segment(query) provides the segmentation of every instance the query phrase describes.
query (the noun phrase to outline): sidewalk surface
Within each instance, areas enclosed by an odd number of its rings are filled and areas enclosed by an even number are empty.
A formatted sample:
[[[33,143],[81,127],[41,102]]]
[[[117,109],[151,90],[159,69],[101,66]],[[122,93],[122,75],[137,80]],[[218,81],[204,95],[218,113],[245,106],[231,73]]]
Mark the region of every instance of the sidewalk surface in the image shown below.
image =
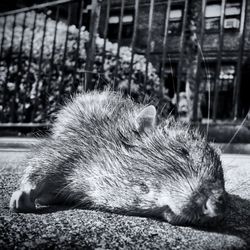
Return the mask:
[[[226,187],[230,195],[227,215],[225,221],[220,227],[211,230],[200,229],[188,227],[182,227],[172,226],[165,222],[146,218],[134,217],[80,209],[73,209],[63,210],[59,208],[41,213],[37,214],[18,214],[10,212],[8,208],[9,199],[13,191],[17,188],[23,168],[21,164],[26,154],[29,154],[28,148],[24,149],[0,148],[0,205],[0,249],[45,249],[49,248],[64,249],[178,249],[250,249],[250,156],[246,155],[223,155],[222,158],[225,171]]]
[[[8,149],[12,148],[17,149],[21,148],[20,149],[24,150],[31,147],[33,143],[34,144],[36,143],[40,140],[38,138],[30,137],[0,137],[0,149]],[[233,143],[229,144],[225,143],[219,143],[221,144],[216,144],[222,149],[223,153],[234,154],[246,154],[250,155],[250,144],[238,143]]]
[[[17,149],[27,149],[31,147],[31,146],[39,141],[39,139],[32,137],[0,137],[0,149],[12,149],[10,148]]]

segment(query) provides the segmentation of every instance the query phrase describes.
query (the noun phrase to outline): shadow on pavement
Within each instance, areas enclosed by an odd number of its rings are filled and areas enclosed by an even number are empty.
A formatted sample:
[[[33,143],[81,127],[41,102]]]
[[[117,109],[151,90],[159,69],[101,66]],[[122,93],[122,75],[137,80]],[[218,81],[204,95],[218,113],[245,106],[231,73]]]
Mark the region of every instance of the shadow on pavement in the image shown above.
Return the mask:
[[[237,236],[243,239],[247,244],[250,248],[250,236],[249,238],[250,232],[250,201],[245,199],[243,199],[236,195],[230,195],[229,193],[228,198],[229,196],[228,206],[226,211],[226,215],[223,221],[219,226],[212,228],[197,228],[197,229],[210,232],[215,232],[219,233],[232,235]]]

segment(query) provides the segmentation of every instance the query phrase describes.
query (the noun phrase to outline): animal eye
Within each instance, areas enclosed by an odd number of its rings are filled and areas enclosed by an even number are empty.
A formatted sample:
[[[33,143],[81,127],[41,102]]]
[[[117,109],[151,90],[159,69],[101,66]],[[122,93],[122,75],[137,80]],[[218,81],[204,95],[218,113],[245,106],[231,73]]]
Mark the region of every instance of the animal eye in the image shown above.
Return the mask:
[[[185,148],[181,148],[181,153],[186,156],[190,154],[189,153],[187,149]]]
[[[149,191],[149,187],[144,183],[140,183],[140,188],[143,193],[148,193]]]
[[[217,176],[213,176],[209,181],[211,184],[215,184],[217,181]]]

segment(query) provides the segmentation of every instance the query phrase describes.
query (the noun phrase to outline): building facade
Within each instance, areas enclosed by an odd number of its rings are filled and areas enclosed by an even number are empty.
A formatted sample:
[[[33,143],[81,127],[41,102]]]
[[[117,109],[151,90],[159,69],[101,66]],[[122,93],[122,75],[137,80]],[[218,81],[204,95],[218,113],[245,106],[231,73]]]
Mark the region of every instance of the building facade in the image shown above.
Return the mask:
[[[149,46],[150,54],[150,60],[160,72],[163,67],[164,84],[172,98],[178,89],[178,78],[179,80],[179,92],[185,91],[188,83],[192,90],[197,83],[199,92],[196,103],[199,103],[203,118],[210,113],[219,119],[236,118],[244,117],[248,112],[250,104],[250,85],[249,81],[250,77],[250,3],[246,0],[211,0],[203,1],[197,0],[193,1],[177,0],[168,1],[154,0],[139,0],[138,19],[135,21],[136,1],[124,1],[124,9],[121,0],[112,0],[110,4],[110,10],[108,18],[108,38],[115,43],[118,38],[118,31],[121,18],[122,18],[122,35],[121,44],[129,46],[131,44],[134,28],[136,28],[136,38],[135,47],[136,53],[146,54]],[[107,17],[106,10],[108,3],[103,3],[99,28],[100,35],[103,31],[102,25]],[[163,61],[162,54],[164,47],[164,39],[166,39],[166,57]],[[167,34],[164,33],[167,23]]]

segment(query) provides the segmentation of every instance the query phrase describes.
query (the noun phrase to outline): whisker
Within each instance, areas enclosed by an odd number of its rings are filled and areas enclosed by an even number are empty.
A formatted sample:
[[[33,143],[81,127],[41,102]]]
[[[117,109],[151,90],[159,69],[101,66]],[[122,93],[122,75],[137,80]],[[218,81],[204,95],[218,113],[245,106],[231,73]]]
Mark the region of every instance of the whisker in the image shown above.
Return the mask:
[[[250,180],[247,180],[240,183],[236,183],[239,184],[233,187],[229,188],[228,187],[228,192],[232,192],[242,190],[248,188],[246,187],[250,187],[250,183],[249,182]]]
[[[174,78],[173,69],[172,65],[171,58],[168,53],[168,56],[170,67],[171,76],[173,89],[174,89],[174,93],[176,93],[176,90],[174,82]]]
[[[101,74],[100,76],[102,81],[103,81],[109,86],[110,86],[110,82],[108,82]]]
[[[158,114],[162,115],[164,110],[166,107],[167,103],[165,103],[161,109],[160,113]]]
[[[227,164],[223,164],[224,168],[226,167],[230,167],[230,166],[234,161],[235,163],[236,158],[233,159],[229,162]],[[232,167],[232,165],[230,169],[227,168],[223,170],[226,172],[229,171]]]
[[[241,123],[239,127],[234,134],[231,139],[226,145],[226,146],[223,147],[222,150],[223,151],[230,145],[239,132],[240,130],[243,126],[247,118],[250,111],[250,109],[247,114]]]
[[[84,72],[85,77],[84,82],[84,90],[86,93],[87,87],[87,72]]]
[[[97,85],[95,87],[97,90],[100,84],[100,77],[101,73],[100,72],[96,73],[98,74],[98,78]]]

